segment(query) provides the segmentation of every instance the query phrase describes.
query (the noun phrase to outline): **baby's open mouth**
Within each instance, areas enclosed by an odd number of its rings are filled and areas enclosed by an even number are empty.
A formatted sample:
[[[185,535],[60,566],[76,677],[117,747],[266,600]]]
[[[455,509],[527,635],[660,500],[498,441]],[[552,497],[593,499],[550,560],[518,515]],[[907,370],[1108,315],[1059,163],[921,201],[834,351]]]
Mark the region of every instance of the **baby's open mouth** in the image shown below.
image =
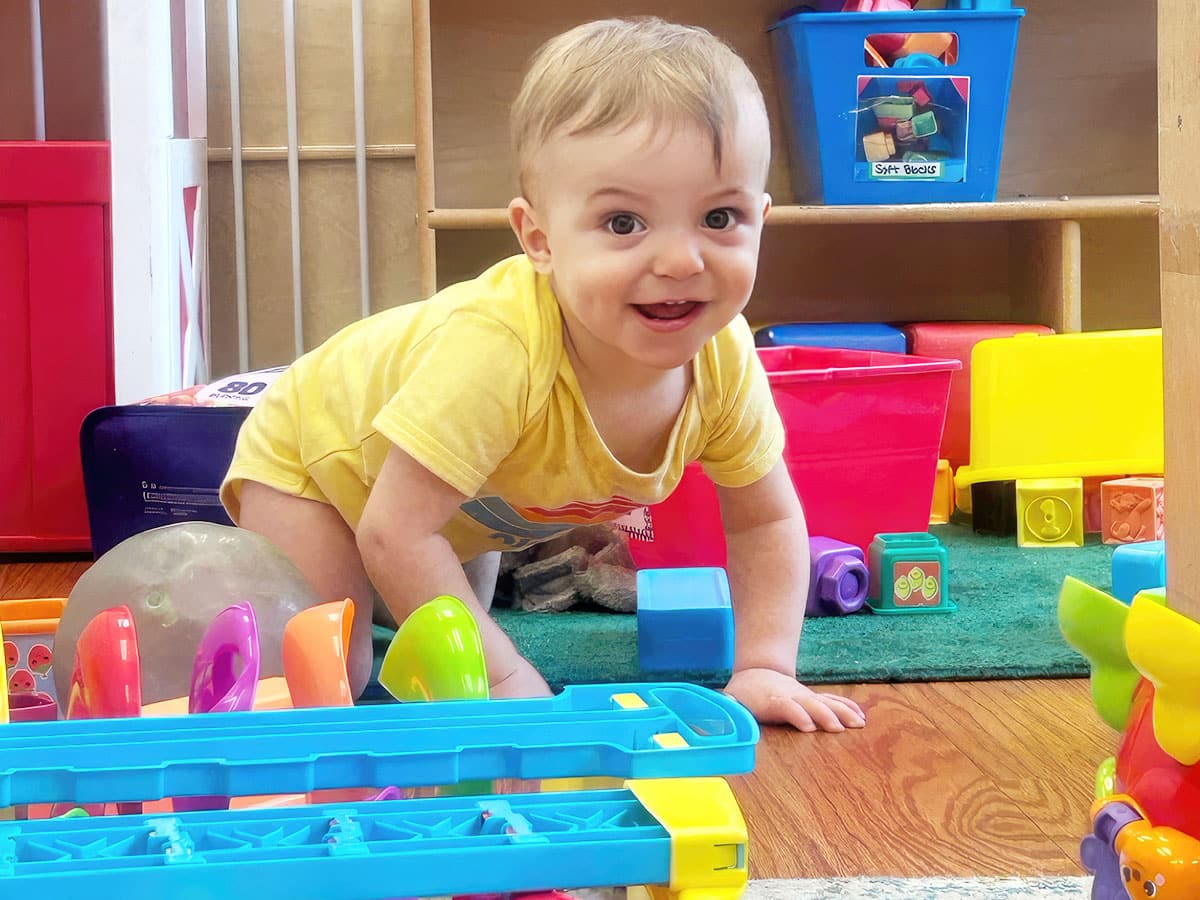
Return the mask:
[[[685,301],[671,301],[649,304],[636,304],[635,307],[640,314],[647,318],[659,320],[666,320],[679,319],[686,316],[699,306],[699,301],[683,300]]]

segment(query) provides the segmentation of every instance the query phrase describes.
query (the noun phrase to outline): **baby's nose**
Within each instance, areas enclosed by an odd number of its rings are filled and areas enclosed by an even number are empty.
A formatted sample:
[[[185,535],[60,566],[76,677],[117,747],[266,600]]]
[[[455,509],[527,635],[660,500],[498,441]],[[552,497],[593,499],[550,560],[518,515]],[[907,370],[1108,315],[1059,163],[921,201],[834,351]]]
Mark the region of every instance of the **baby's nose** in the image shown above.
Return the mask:
[[[704,261],[698,241],[691,236],[676,233],[664,236],[656,249],[654,264],[655,275],[676,279],[685,279],[704,270]]]

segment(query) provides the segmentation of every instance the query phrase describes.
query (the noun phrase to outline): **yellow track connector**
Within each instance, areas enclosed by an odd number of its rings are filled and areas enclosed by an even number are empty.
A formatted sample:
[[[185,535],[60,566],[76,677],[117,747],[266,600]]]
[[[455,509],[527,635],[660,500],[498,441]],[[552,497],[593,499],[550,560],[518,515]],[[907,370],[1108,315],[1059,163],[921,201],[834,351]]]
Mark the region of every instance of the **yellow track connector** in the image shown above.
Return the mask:
[[[734,794],[725,779],[716,777],[634,780],[627,782],[628,788],[670,834],[672,843],[670,883],[664,886],[646,886],[646,891],[651,900],[734,900],[744,893],[747,881],[747,828]]]

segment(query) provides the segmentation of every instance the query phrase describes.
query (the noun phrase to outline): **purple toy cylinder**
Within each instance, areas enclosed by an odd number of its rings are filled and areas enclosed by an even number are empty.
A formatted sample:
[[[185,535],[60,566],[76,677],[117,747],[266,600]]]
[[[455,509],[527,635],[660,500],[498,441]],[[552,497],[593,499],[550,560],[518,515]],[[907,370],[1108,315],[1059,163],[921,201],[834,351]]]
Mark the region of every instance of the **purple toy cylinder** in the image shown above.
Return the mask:
[[[806,609],[806,616],[842,615],[857,612],[864,604],[868,588],[868,573],[863,552],[856,546],[827,537],[815,536],[810,538],[810,577]]]

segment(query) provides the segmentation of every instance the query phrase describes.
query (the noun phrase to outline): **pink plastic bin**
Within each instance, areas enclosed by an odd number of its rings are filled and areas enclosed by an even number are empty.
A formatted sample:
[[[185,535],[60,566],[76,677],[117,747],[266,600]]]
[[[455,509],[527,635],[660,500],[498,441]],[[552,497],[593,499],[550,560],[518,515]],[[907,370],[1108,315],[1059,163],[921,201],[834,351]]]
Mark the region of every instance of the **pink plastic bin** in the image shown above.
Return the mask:
[[[926,532],[952,373],[961,367],[960,361],[869,351],[793,346],[758,348],[787,434],[784,459],[803,502],[810,535],[834,538],[859,546],[865,552],[877,532]],[[630,548],[639,567],[724,564],[724,548],[714,488],[698,468],[691,467],[673,496],[648,510],[654,541],[630,539]]]
[[[642,569],[682,567],[724,567],[726,562],[726,548],[715,485],[708,479],[699,463],[693,463],[685,467],[683,476],[675,491],[663,501],[643,511],[644,519],[625,529],[631,554],[637,567]]]
[[[759,348],[787,435],[784,456],[789,472],[804,504],[810,534],[835,538],[867,550],[875,533],[927,531],[940,444],[952,373],[962,365],[956,360],[867,351],[797,347]]]

